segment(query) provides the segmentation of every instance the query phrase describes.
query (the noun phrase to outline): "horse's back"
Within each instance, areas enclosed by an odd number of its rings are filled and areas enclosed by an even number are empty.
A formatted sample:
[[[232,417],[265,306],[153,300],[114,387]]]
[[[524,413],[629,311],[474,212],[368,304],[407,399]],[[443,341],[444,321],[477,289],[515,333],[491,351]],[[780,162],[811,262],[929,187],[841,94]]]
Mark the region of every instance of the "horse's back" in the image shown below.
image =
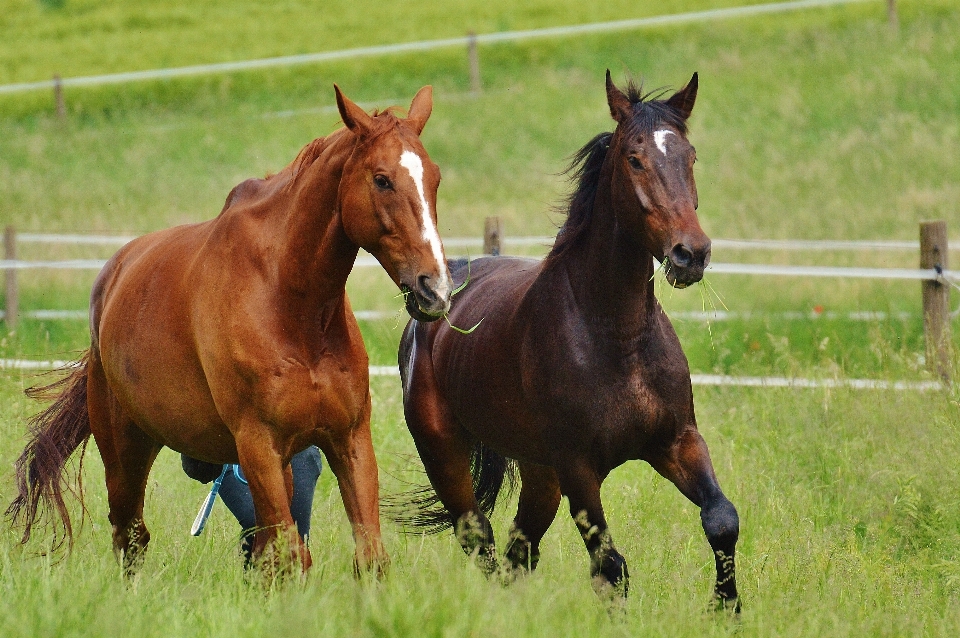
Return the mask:
[[[575,448],[591,449],[612,468],[657,439],[672,440],[678,429],[692,420],[689,369],[669,320],[657,308],[652,322],[636,349],[621,351],[621,345],[598,341],[592,317],[583,314],[563,272],[544,268],[542,262],[512,258],[486,258],[471,262],[469,268],[459,264],[451,271],[457,284],[469,279],[467,286],[455,297],[449,320],[460,329],[479,325],[472,334],[461,334],[442,322],[416,326],[405,335],[400,369],[409,377],[415,348],[428,352],[432,373],[404,386],[405,394],[427,393],[441,400],[458,425],[506,456],[549,465],[557,451]],[[593,438],[600,431],[606,432],[603,443]]]

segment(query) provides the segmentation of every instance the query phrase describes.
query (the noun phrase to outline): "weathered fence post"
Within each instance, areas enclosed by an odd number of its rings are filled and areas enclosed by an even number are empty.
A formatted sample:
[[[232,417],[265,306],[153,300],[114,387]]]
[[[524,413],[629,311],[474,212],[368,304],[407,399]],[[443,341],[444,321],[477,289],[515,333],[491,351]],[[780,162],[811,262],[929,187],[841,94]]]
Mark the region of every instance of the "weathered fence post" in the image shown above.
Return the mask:
[[[470,79],[471,93],[478,94],[482,91],[480,76],[480,70],[476,34],[472,31],[468,33],[468,53],[470,72]]]
[[[8,328],[12,330],[16,327],[18,316],[18,296],[17,273],[16,268],[7,268],[5,271],[5,321]],[[11,261],[16,260],[16,232],[14,226],[6,226],[4,234],[4,259]]]
[[[933,373],[938,375],[944,382],[949,383],[951,375],[951,350],[949,304],[950,284],[932,280],[923,280],[922,285],[922,296],[927,367]],[[936,269],[939,273],[948,269],[948,246],[946,221],[941,220],[920,223],[920,269]]]
[[[53,86],[56,111],[58,118],[62,120],[66,118],[66,110],[61,77],[58,73],[53,76]]]
[[[502,224],[500,217],[488,217],[485,219],[483,251],[485,254],[497,256],[501,253]]]

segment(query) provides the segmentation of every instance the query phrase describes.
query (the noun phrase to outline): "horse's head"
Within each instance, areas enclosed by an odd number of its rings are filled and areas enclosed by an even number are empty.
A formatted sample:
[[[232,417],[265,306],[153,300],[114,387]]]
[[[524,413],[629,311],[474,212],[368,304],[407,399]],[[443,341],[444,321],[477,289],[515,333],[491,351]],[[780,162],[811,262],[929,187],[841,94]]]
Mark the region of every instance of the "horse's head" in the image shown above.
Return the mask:
[[[422,321],[433,321],[449,311],[452,285],[436,223],[436,200],[440,177],[439,168],[432,162],[420,141],[419,136],[432,110],[432,87],[426,86],[413,98],[407,118],[398,118],[388,111],[371,116],[343,95],[339,87],[335,87],[338,107],[344,123],[358,138],[353,154],[344,166],[339,189],[338,202],[343,228],[352,241],[375,256],[389,275],[406,295],[406,309],[413,318]]]
[[[686,86],[666,100],[646,100],[631,83],[627,96],[613,84],[608,69],[606,77],[607,97],[611,115],[619,123],[610,141],[610,159],[613,163],[613,190],[614,204],[624,215],[623,220],[628,229],[653,256],[664,264],[667,281],[673,286],[683,288],[700,280],[710,259],[711,242],[701,228],[696,213],[698,199],[692,168],[696,158],[695,150],[686,137],[686,122],[692,111],[697,94],[698,78],[696,72]]]

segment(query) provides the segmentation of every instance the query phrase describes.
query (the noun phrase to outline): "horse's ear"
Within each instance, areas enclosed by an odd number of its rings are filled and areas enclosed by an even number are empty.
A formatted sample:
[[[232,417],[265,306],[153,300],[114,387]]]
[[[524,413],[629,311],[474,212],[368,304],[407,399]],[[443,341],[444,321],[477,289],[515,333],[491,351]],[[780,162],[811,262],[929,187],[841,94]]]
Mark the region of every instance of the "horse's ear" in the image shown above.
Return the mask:
[[[667,100],[667,104],[677,110],[685,120],[689,118],[693,109],[696,100],[698,87],[698,75],[695,71],[692,77],[686,86]]]
[[[632,115],[632,107],[629,100],[626,95],[617,88],[612,81],[609,69],[606,70],[606,88],[608,105],[610,109],[611,117],[618,123],[627,119]]]
[[[426,85],[419,90],[412,100],[406,120],[416,131],[419,136],[432,112],[432,85]]]
[[[367,114],[364,110],[347,98],[342,92],[336,84],[334,84],[338,109],[344,124],[352,131],[359,136],[362,136],[372,128],[373,124],[373,118]]]

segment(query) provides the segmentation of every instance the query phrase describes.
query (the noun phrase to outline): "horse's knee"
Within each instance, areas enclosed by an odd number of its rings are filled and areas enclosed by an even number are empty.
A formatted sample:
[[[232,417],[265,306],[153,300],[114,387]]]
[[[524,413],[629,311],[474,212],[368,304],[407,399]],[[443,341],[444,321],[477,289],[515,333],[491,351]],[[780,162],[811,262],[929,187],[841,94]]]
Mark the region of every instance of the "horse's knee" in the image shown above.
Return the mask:
[[[738,540],[739,530],[739,517],[735,507],[727,498],[723,498],[701,510],[701,519],[703,528],[709,542],[714,551],[732,552],[733,548]]]

